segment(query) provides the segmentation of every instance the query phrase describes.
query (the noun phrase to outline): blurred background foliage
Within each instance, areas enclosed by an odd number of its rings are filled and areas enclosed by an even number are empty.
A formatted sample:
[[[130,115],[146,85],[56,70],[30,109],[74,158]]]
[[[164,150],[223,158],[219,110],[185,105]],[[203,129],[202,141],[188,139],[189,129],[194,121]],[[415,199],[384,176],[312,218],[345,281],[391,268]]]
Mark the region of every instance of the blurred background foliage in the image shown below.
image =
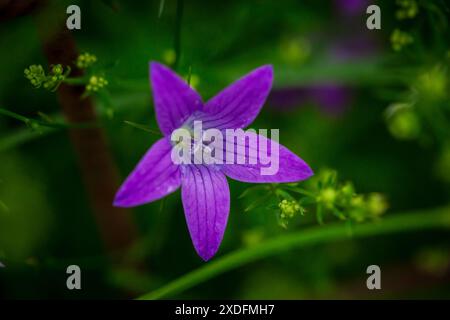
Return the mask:
[[[274,89],[252,128],[280,128],[280,141],[303,158],[316,172],[333,167],[342,182],[351,181],[357,192],[382,194],[389,207],[386,216],[413,210],[430,210],[448,205],[450,176],[450,116],[448,67],[450,60],[449,6],[446,1],[405,0],[401,1],[336,0],[330,1],[184,1],[181,23],[177,30],[177,6],[182,2],[173,0],[140,2],[110,1],[46,1],[51,10],[64,12],[68,4],[78,4],[82,12],[82,29],[73,32],[79,51],[94,54],[97,60],[90,72],[107,80],[107,85],[91,92],[115,162],[123,179],[158,136],[123,121],[157,129],[148,78],[148,61],[157,60],[177,67],[177,72],[187,78],[206,100],[238,77],[263,64],[273,64],[275,72]],[[48,123],[63,120],[55,93],[33,87],[24,75],[24,68],[40,64],[49,70],[36,29],[36,19],[30,14],[2,21],[0,31],[0,107],[38,122],[19,121],[11,116],[0,115],[0,260],[6,267],[0,269],[0,292],[3,298],[118,298],[134,297],[152,290],[204,264],[195,253],[188,234],[178,192],[164,200],[133,209],[132,214],[139,233],[138,242],[126,252],[133,266],[112,264],[104,249],[66,129],[48,127]],[[416,298],[449,298],[450,237],[448,231],[416,231],[403,234],[356,239],[349,236],[343,240],[289,251],[238,268],[171,297],[184,298]],[[273,198],[270,204],[256,202],[264,193],[260,189],[240,197],[250,185],[231,181],[232,203],[227,231],[217,258],[235,250],[317,225],[314,209],[293,217],[286,228],[280,227],[280,199]],[[366,269],[369,264],[381,265],[383,291],[374,293],[365,289]],[[70,263],[79,265],[83,270],[82,291],[67,291],[65,269]],[[372,2],[381,6],[382,30],[367,30],[365,9]],[[340,220],[329,216],[320,227],[326,229],[331,220]],[[178,30],[180,34],[178,53],[174,41]]]

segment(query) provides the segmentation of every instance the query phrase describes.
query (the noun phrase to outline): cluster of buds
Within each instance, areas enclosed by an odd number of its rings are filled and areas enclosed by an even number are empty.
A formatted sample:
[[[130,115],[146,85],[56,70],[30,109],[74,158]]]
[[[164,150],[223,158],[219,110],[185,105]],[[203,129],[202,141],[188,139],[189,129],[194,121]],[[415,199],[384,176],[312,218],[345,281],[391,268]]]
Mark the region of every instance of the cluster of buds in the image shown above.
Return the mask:
[[[65,71],[62,65],[59,64],[51,66],[50,73],[46,74],[42,66],[40,65],[32,65],[24,70],[24,75],[36,89],[42,87],[45,89],[52,91],[56,91],[59,86],[67,77],[71,71],[69,66]]]
[[[396,16],[398,20],[410,19],[414,18],[417,15],[418,11],[418,5],[416,1],[414,0],[397,0],[397,4],[400,8],[396,11]]]
[[[358,222],[377,218],[384,213],[388,208],[388,203],[383,195],[379,193],[373,193],[362,195],[356,193],[353,184],[349,182],[343,183],[339,183],[336,171],[332,170],[322,170],[316,176],[305,182],[305,187],[301,188],[298,183],[294,183],[254,187],[246,190],[240,197],[249,196],[254,191],[261,195],[261,190],[266,191],[267,194],[255,201],[251,207],[256,208],[266,201],[260,201],[271,195],[277,197],[277,203],[270,204],[267,208],[277,208],[276,213],[276,217],[279,225],[286,228],[290,221],[300,214],[302,217],[310,206],[316,213],[318,222],[323,224],[324,218],[324,214],[330,214],[335,216],[342,220]],[[295,197],[300,194],[300,198]]]
[[[331,170],[325,170],[319,174],[315,183],[316,193],[316,201],[318,208],[322,208],[330,212],[339,218],[344,220],[349,218],[359,222],[363,221],[370,218],[374,218],[379,216],[387,210],[388,206],[387,202],[384,196],[378,193],[373,193],[366,195],[358,195],[355,191],[353,184],[348,182],[342,184],[338,183],[336,171]]]
[[[86,90],[89,92],[96,92],[107,85],[108,85],[108,81],[104,78],[99,76],[96,76],[94,75],[90,77],[89,82],[86,86]]]
[[[390,39],[392,46],[395,51],[400,51],[406,46],[410,44],[414,41],[413,37],[409,34],[398,29],[395,29],[391,35]]]
[[[361,222],[366,220],[368,218],[375,218],[380,216],[385,213],[388,208],[388,203],[386,199],[382,194],[378,193],[371,193],[365,196],[361,195],[355,195],[351,200],[350,206],[348,210],[348,216],[357,222]]]
[[[439,139],[439,133],[443,128],[439,126],[439,122],[430,122],[425,113],[429,114],[433,113],[445,116],[448,111],[448,93],[450,89],[447,69],[441,65],[437,65],[432,68],[418,75],[410,88],[410,93],[408,98],[402,102],[393,103],[387,108],[385,113],[387,125],[390,132],[394,137],[400,140],[414,140],[426,137],[426,130],[432,127],[436,130],[430,131],[431,134],[435,134]]]
[[[299,213],[303,216],[304,210],[302,207],[297,201],[293,200],[289,200],[283,199],[278,205],[280,211],[279,212],[279,222],[281,226],[286,227],[290,219],[294,217]]]
[[[91,66],[97,61],[97,57],[95,55],[88,53],[84,53],[80,55],[79,55],[76,61],[76,66],[81,69],[85,69]]]

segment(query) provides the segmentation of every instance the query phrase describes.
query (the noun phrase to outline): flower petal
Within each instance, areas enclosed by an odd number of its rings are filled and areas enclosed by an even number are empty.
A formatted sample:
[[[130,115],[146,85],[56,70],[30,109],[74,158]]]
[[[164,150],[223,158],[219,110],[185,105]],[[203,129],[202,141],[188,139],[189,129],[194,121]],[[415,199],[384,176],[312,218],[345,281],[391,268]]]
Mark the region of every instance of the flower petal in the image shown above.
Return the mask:
[[[161,198],[177,190],[181,183],[181,176],[179,166],[173,163],[171,157],[172,146],[167,138],[162,138],[155,143],[147,152],[135,168],[122,185],[117,193],[114,201],[114,205],[120,207],[131,207],[147,203]]]
[[[216,254],[221,242],[227,223],[230,206],[230,195],[228,183],[225,175],[214,167],[210,166],[202,166],[188,165],[182,167],[182,198],[185,215],[192,241],[197,252],[202,259],[206,261]]]
[[[272,86],[273,78],[273,68],[269,64],[258,68],[233,83],[210,100],[205,105],[205,113],[202,117],[204,128],[230,129],[237,128],[243,128],[251,124],[259,113],[267,97]]]
[[[150,62],[150,75],[157,121],[162,132],[166,135],[170,135],[174,129],[179,128],[183,123],[193,112],[201,109],[203,104],[200,95],[194,90],[182,79],[175,73],[167,67],[161,64],[154,62]]]
[[[245,132],[248,136],[254,137],[257,142],[257,148],[250,146],[249,140],[241,141],[235,141],[235,146],[234,151],[227,148],[226,153],[233,152],[235,159],[233,164],[223,164],[222,171],[229,177],[237,181],[256,183],[281,183],[296,182],[307,179],[313,175],[311,168],[298,156],[282,145],[261,135],[250,132]],[[264,175],[260,173],[262,169],[268,170],[272,165],[274,172],[270,175]],[[245,160],[245,164],[236,164],[237,155],[241,155]],[[261,154],[267,155],[271,162],[262,162]],[[278,157],[271,150],[272,146],[275,150],[278,145]],[[237,146],[242,146],[238,150]]]

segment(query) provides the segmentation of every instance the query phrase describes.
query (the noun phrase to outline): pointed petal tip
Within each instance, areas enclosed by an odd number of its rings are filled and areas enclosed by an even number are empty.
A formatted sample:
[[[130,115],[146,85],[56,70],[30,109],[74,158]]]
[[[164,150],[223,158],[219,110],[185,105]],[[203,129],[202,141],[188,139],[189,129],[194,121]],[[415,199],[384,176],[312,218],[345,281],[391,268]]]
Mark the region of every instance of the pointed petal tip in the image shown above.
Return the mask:
[[[298,172],[298,180],[294,182],[304,181],[312,177],[314,174],[313,170],[312,169],[307,163],[302,160],[299,160],[302,162],[301,167],[301,168]]]
[[[314,172],[310,166],[305,162],[305,169],[307,177],[308,178],[312,177],[314,174]]]
[[[252,73],[258,73],[262,76],[264,76],[268,77],[271,81],[273,80],[274,70],[273,65],[267,64],[268,65],[263,65],[253,70]]]
[[[149,66],[150,74],[153,74],[153,72],[157,72],[161,70],[165,70],[169,69],[170,70],[168,67],[163,64],[156,61],[149,61]]]
[[[115,207],[120,207],[124,208],[131,207],[133,206],[127,201],[127,198],[125,194],[120,189],[116,194],[112,204]]]
[[[197,251],[197,253],[204,262],[208,262],[210,260],[214,257],[218,250],[218,247],[217,249],[209,251],[210,252],[201,252]]]
[[[273,65],[269,64],[265,64],[267,65],[263,65],[259,68],[262,69],[271,73],[273,73],[274,67],[273,69]]]

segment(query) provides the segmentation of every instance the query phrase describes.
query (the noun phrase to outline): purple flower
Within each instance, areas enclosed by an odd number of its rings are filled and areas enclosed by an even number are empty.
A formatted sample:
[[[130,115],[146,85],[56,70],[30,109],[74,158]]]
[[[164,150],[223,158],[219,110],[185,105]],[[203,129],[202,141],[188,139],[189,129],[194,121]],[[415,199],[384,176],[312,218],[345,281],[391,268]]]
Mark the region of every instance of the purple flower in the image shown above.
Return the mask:
[[[363,14],[368,5],[368,1],[366,0],[335,0],[335,4],[340,12],[345,15],[348,16],[355,16]]]
[[[227,177],[243,182],[266,183],[295,182],[306,179],[312,175],[312,171],[304,161],[283,146],[279,145],[279,171],[273,175],[261,175],[260,170],[263,164],[231,164],[212,165],[200,164],[174,164],[171,155],[173,146],[170,138],[173,131],[181,127],[191,127],[194,120],[201,120],[205,128],[214,128],[219,130],[244,128],[253,122],[263,105],[272,86],[273,72],[271,65],[260,67],[235,82],[204,104],[200,95],[170,69],[154,61],[150,65],[150,74],[157,122],[164,136],[150,148],[120,188],[114,201],[115,206],[130,207],[144,204],[161,198],[175,191],[181,186],[182,200],[187,224],[194,247],[202,259],[209,260],[218,250],[226,227],[230,206],[230,194]],[[273,144],[277,143],[258,135],[259,140]],[[245,156],[248,161],[250,152],[246,152]],[[249,151],[247,144],[244,150]]]

